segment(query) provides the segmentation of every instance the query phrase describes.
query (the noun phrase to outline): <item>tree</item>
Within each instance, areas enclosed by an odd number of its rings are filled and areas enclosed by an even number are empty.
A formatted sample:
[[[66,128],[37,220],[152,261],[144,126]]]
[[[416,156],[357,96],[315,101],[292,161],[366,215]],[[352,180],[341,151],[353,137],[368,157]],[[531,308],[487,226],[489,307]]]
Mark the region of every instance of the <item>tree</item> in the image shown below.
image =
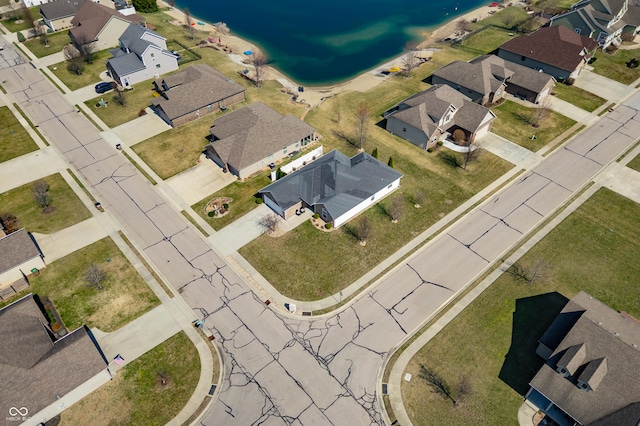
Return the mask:
[[[339,99],[336,99],[334,106],[334,111],[336,115],[336,116],[335,120],[336,124],[340,124],[342,117],[342,112],[341,103]]]
[[[125,89],[119,85],[118,85],[115,90],[116,97],[117,101],[121,106],[126,107],[126,98]]]
[[[176,8],[175,7],[176,3],[175,0],[168,0],[167,2],[170,7],[170,9]]]
[[[461,375],[455,391],[457,397],[458,403],[463,401],[474,392],[470,380],[467,375]]]
[[[460,145],[464,144],[465,141],[466,143],[466,135],[464,131],[462,129],[458,128],[459,129],[454,130],[452,135],[454,140]]]
[[[358,121],[359,129],[359,148],[363,149],[367,134],[368,128],[368,121],[370,114],[370,109],[367,103],[363,102],[357,108],[356,113]]]
[[[84,61],[80,53],[73,45],[69,44],[64,46],[63,51],[64,56],[67,63],[67,69],[72,72],[74,72],[78,75],[82,75],[84,68]]]
[[[156,373],[157,380],[160,387],[166,387],[169,383],[170,378],[169,374],[166,370],[162,369],[158,369]]]
[[[456,24],[458,31],[463,32],[470,32],[474,29],[473,28],[471,24],[468,20],[464,19],[460,19]]]
[[[361,245],[366,245],[367,239],[371,236],[372,228],[372,224],[369,218],[364,216],[358,220],[357,227],[357,236]]]
[[[532,285],[537,282],[544,282],[550,278],[551,266],[547,261],[541,258],[537,258],[530,264],[524,264],[519,261],[512,264],[506,271],[516,279],[523,281],[528,284]]]
[[[374,158],[378,159],[378,149],[379,148],[375,147],[371,154]]]
[[[191,39],[195,41],[195,28],[193,24],[189,8],[185,8],[183,12],[185,17],[187,28],[190,34]]]
[[[467,170],[467,166],[470,162],[477,161],[481,153],[481,147],[478,143],[474,141],[467,146],[465,151],[463,151],[462,156],[462,166],[463,170]]]
[[[263,78],[264,71],[264,67],[267,63],[267,59],[261,51],[256,51],[251,55],[250,59],[255,71],[255,83],[257,87],[261,87],[261,85]]]
[[[420,190],[416,190],[411,198],[415,208],[420,208],[421,205],[424,200],[424,193]]]
[[[49,46],[48,39],[48,32],[49,28],[42,21],[38,20],[36,24],[36,34],[40,39],[41,43],[45,45],[45,46]]]
[[[40,180],[35,182],[32,186],[32,191],[33,191],[36,204],[40,207],[46,212],[50,207],[52,199],[49,193],[49,185],[45,180]]]
[[[537,30],[540,26],[540,23],[537,17],[532,16],[528,18],[519,26],[519,31],[527,33],[533,32]]]
[[[19,228],[19,221],[16,216],[8,212],[0,214],[0,223],[3,225],[5,234],[9,234],[18,230]]]
[[[37,35],[37,21],[34,17],[29,8],[25,6],[21,7],[21,12],[22,18],[27,26],[34,31],[34,35]]]
[[[531,110],[529,122],[534,127],[539,127],[539,123],[548,115],[551,110],[551,100],[549,96],[547,96],[535,107]]]
[[[90,64],[92,64],[95,59],[96,54],[98,49],[97,48],[94,40],[91,39],[82,32],[73,39],[74,45],[77,50],[84,61]]]
[[[156,12],[159,10],[157,5],[156,0],[133,0],[132,3],[137,12],[150,13]]]
[[[268,213],[258,220],[258,224],[262,229],[264,233],[272,234],[276,231],[278,222],[279,222],[280,218],[279,216],[273,213]]]
[[[89,286],[98,288],[98,290],[104,290],[103,282],[106,278],[107,274],[94,263],[85,271],[84,277],[85,283]]]
[[[404,212],[404,200],[402,195],[398,194],[391,198],[391,202],[390,215],[393,222],[397,222],[401,217]]]
[[[394,168],[394,160],[392,156],[391,156],[388,161],[388,164],[387,165],[392,168]]]
[[[404,48],[405,52],[401,60],[404,76],[410,79],[412,70],[418,67],[420,62],[418,56],[418,44],[414,41],[410,41],[405,44]]]
[[[453,393],[450,387],[444,378],[438,374],[435,370],[428,368],[421,364],[420,369],[419,377],[424,379],[431,388],[438,394],[452,401],[455,406],[458,402],[454,397]]]

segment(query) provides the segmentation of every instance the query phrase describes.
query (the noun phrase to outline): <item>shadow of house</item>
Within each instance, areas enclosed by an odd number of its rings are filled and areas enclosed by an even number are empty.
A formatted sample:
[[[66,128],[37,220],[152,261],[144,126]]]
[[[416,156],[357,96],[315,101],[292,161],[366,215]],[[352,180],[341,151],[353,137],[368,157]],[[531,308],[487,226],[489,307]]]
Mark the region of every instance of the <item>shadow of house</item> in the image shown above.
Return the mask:
[[[545,362],[535,353],[539,340],[569,300],[558,292],[553,292],[516,300],[516,308],[513,314],[513,323],[511,344],[498,377],[523,397],[529,389],[529,382]]]

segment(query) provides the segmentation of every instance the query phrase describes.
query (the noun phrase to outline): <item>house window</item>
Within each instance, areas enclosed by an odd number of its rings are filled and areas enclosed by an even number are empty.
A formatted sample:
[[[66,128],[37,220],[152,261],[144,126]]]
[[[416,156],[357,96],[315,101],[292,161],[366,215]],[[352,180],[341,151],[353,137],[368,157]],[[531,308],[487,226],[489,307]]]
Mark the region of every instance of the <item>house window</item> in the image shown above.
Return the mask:
[[[161,64],[157,63],[159,64],[156,64],[156,68],[159,69],[161,68]]]
[[[581,29],[579,28],[574,28],[574,32],[577,34],[581,34]]]
[[[294,146],[296,147],[294,148],[298,148],[300,144],[300,142],[296,142]]]
[[[404,132],[406,132],[406,127],[403,127],[402,130]]]
[[[525,56],[521,56],[521,61],[525,61],[526,59],[526,57]]]
[[[322,210],[321,215],[324,221],[325,219],[326,221],[328,214],[328,212],[327,211],[323,206]]]
[[[391,184],[393,183],[389,184],[387,188],[390,189],[392,188],[393,184]]]
[[[284,147],[283,150],[283,154],[287,154],[287,147]]]
[[[445,123],[449,121],[451,118],[451,114],[447,114],[444,121]]]
[[[150,56],[154,61],[155,59],[155,54],[153,53],[151,53]]]
[[[207,111],[211,112],[212,110],[212,105],[208,105],[207,107]]]
[[[374,201],[375,199],[375,193],[370,199],[370,201]]]

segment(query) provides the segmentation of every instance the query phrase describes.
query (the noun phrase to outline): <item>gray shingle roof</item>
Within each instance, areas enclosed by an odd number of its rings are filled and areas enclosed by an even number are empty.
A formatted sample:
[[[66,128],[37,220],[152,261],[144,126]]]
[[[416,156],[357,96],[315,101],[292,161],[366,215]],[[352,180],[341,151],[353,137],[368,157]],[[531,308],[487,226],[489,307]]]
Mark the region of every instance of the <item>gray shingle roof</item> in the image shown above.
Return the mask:
[[[24,228],[5,236],[0,237],[0,274],[41,255],[40,251],[28,232]]]
[[[558,317],[568,331],[554,350],[550,358],[531,381],[531,385],[579,422],[586,425],[611,415],[640,401],[640,322],[617,312],[582,291],[569,301]],[[566,378],[556,372],[555,368],[568,351],[583,344],[584,356],[574,374]],[[577,382],[584,373],[586,378],[595,380],[595,391],[586,391],[578,388]],[[563,313],[569,313],[571,321],[562,318]],[[558,328],[555,320],[549,329]],[[607,359],[603,369],[601,359]]]
[[[563,26],[553,26],[542,28],[526,36],[515,37],[502,44],[499,49],[514,53],[570,72],[574,71],[584,58],[582,55],[583,50],[591,51],[597,48],[597,44],[594,40],[576,33],[570,29]]]
[[[77,11],[79,10],[86,0],[58,0],[42,4],[39,7],[40,14],[45,18],[49,20],[55,20],[67,17],[74,16]]]
[[[56,395],[63,396],[106,368],[107,364],[100,350],[94,343],[84,327],[78,328],[62,338],[54,342],[43,326],[47,321],[37,306],[32,295],[28,295],[12,304],[0,309],[0,329],[2,345],[0,347],[0,411],[7,413],[10,406],[26,406],[30,414],[34,414],[56,401]]]
[[[486,57],[482,56],[470,62],[456,61],[450,63],[440,68],[434,72],[434,75],[446,80],[461,87],[467,88],[484,95],[495,92],[502,86],[504,79],[509,78],[513,73],[504,67],[504,64],[493,61],[478,60]]]
[[[315,161],[271,184],[259,191],[269,197],[285,210],[303,200],[307,205],[323,204],[333,219],[337,218],[403,176],[401,173],[386,165],[364,152],[350,158],[338,151],[334,150]]]
[[[145,69],[144,63],[142,61],[135,53],[125,53],[118,49],[118,51],[123,53],[118,53],[108,60],[107,63],[111,66],[118,76],[123,76]]]
[[[210,132],[216,140],[207,146],[207,151],[212,151],[226,163],[239,170],[254,164],[279,150],[315,133],[315,129],[299,119],[291,115],[283,116],[259,101],[246,107],[229,113],[215,120]]]
[[[229,97],[245,91],[243,87],[234,81],[220,73],[210,66],[203,64],[198,64],[189,67],[171,76],[156,80],[156,85],[161,88],[165,85],[171,89],[164,92],[168,99],[160,96],[152,100],[153,105],[158,106],[165,112],[170,120],[177,118],[194,111],[216,103]]]
[[[78,41],[85,41],[87,42],[95,40],[99,33],[112,18],[120,19],[132,23],[138,23],[142,22],[144,18],[136,14],[125,16],[116,10],[91,1],[84,3],[77,12],[71,22],[74,27],[70,31],[73,38]]]

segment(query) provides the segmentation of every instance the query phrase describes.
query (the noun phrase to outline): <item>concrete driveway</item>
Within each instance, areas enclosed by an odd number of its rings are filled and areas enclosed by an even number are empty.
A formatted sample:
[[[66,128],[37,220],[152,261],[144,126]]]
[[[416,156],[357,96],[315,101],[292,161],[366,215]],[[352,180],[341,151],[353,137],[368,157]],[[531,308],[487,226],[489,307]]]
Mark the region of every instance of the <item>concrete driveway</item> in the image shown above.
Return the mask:
[[[138,143],[171,129],[172,127],[154,113],[151,108],[146,108],[147,114],[116,127],[111,130],[128,146],[132,146]]]
[[[480,144],[482,148],[504,159],[517,166],[524,167],[528,164],[532,164],[542,159],[541,156],[492,132],[490,132],[483,136]]]
[[[577,77],[574,85],[595,94],[611,102],[618,102],[629,94],[631,90],[628,86],[588,70],[583,70],[578,78]]]
[[[555,96],[549,96],[550,104],[551,109],[561,114],[578,122],[588,119],[590,116],[589,112],[578,107],[574,105]]]
[[[200,158],[195,166],[177,175],[170,178],[165,181],[188,205],[192,205],[206,197],[222,189],[231,183],[237,180],[235,176],[230,173],[225,173],[212,161],[206,158],[205,154],[201,154]]]

